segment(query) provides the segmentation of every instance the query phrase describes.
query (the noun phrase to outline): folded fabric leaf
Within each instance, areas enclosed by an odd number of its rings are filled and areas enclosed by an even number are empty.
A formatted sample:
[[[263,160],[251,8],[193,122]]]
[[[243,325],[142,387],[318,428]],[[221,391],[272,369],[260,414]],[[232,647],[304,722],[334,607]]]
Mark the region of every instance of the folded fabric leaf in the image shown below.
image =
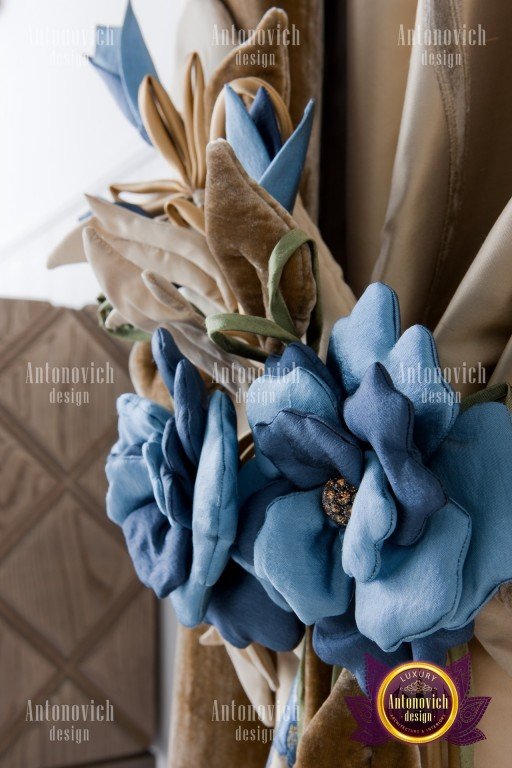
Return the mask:
[[[157,75],[152,59],[147,49],[130,1],[128,2],[122,27],[98,27],[96,33],[97,40],[101,40],[102,44],[97,43],[94,56],[89,60],[102,77],[124,115],[139,132],[144,140],[151,143],[142,121],[138,106],[138,93],[140,84],[146,75]]]
[[[230,356],[220,350],[207,336],[203,317],[186,301],[173,284],[149,272],[144,272],[132,262],[125,259],[107,243],[99,233],[89,226],[84,232],[84,246],[87,257],[107,298],[125,319],[135,327],[151,333],[160,326],[172,327],[174,336],[180,348],[198,367],[215,380],[217,368],[231,370],[233,365],[236,371],[242,364],[246,369],[246,363]],[[235,393],[240,387],[236,381],[229,379],[226,387]]]

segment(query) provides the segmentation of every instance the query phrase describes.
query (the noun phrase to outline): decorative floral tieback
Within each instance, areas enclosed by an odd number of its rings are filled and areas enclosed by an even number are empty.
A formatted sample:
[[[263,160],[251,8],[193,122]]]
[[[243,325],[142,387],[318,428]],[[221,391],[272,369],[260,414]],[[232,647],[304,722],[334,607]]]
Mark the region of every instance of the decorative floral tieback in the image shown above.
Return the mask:
[[[158,331],[153,340],[154,357],[176,405],[174,415],[144,399],[126,395],[120,402],[120,437],[106,465],[110,483],[108,506],[110,516],[122,525],[139,575],[162,596],[170,593],[181,621],[189,626],[204,620],[212,622],[227,640],[238,646],[255,640],[275,649],[292,648],[300,638],[303,624],[314,626],[313,645],[323,661],[350,669],[364,686],[364,655],[368,653],[390,665],[415,657],[444,664],[447,650],[471,638],[473,617],[503,583],[512,580],[509,553],[512,547],[512,424],[505,403],[467,401],[461,409],[456,396],[441,375],[433,336],[423,326],[413,326],[400,335],[399,302],[389,287],[375,283],[367,289],[349,316],[339,319],[332,331],[326,364],[293,334],[283,353],[266,357],[266,372],[249,387],[247,413],[257,455],[240,467],[233,410],[226,395],[218,391],[208,400],[201,379],[176,348],[168,332]],[[284,316],[277,269],[270,268],[269,305],[280,319]],[[227,330],[269,334],[286,343],[288,339],[267,324],[247,327],[239,316]],[[305,238],[302,232],[282,239],[273,253],[286,254]],[[509,388],[503,387],[482,394],[482,400],[508,398]],[[225,347],[226,324],[211,335]],[[235,339],[238,353],[244,340]]]

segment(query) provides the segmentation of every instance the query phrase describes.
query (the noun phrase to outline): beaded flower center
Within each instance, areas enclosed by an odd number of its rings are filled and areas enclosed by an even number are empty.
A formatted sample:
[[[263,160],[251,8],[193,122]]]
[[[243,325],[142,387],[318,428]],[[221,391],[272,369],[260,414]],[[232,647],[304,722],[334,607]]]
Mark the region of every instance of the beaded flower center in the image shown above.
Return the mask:
[[[350,518],[357,489],[342,477],[331,479],[325,484],[322,495],[322,504],[325,514],[338,525],[344,527],[348,524]]]

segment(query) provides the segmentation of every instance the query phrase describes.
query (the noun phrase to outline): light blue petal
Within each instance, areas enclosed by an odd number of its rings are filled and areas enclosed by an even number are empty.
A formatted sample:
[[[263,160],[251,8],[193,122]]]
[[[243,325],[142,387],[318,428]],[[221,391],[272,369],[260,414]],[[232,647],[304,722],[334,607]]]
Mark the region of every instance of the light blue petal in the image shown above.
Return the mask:
[[[165,496],[161,475],[161,471],[163,462],[163,455],[161,442],[150,441],[152,442],[145,443],[142,449],[142,454],[145,461],[152,486],[154,496],[160,512],[165,516],[167,515]]]
[[[199,463],[194,493],[192,525],[193,545],[193,559],[190,577],[186,584],[178,588],[176,596],[173,600],[179,620],[187,626],[194,626],[202,620],[206,609],[211,587],[217,582],[229,559],[229,553],[236,535],[238,516],[237,482],[238,466],[238,449],[235,412],[230,400],[224,393],[216,391],[210,400],[204,441]]]
[[[386,542],[381,552],[381,569],[376,579],[367,583],[356,582],[356,622],[360,631],[387,652],[396,650],[401,643],[426,636],[445,625],[459,604],[462,590],[462,571],[471,536],[471,520],[468,514],[451,500],[447,505],[435,513],[428,519],[423,536],[414,546],[404,547]]]
[[[432,459],[431,466],[444,484],[451,497],[467,510],[472,519],[473,531],[463,573],[463,586],[462,595],[456,612],[443,626],[449,629],[462,627],[469,622],[486,602],[493,596],[500,584],[512,581],[512,418],[504,404],[487,403],[474,406],[459,416],[450,434]]]
[[[397,517],[396,505],[390,493],[386,476],[375,453],[371,451],[366,454],[364,475],[354,501],[351,517],[347,526],[343,542],[342,564],[346,573],[361,582],[372,581],[378,574],[381,563],[381,551],[385,541],[390,537],[396,527]]]
[[[256,540],[254,557],[257,576],[268,580],[283,597],[304,624],[312,624],[322,618],[343,613],[349,605],[353,590],[353,582],[343,571],[341,563],[342,532],[323,512],[321,504],[322,488],[310,491],[295,493],[278,498],[268,507],[265,522]]]
[[[424,326],[416,325],[407,329],[383,362],[397,389],[405,395],[413,404],[415,413],[414,424],[414,441],[424,455],[429,455],[437,449],[453,426],[459,410],[455,393],[441,375],[441,370],[436,347],[432,334]]]
[[[259,180],[259,184],[286,209],[291,212],[294,206],[304,166],[312,129],[314,117],[314,100],[311,100],[306,107],[303,117],[296,129],[272,161]]]
[[[150,400],[134,394],[124,394],[117,399],[117,408],[119,416],[119,440],[112,449],[112,453],[119,453],[131,446],[141,446],[150,439],[153,435],[162,436],[166,424],[171,415],[169,411]]]
[[[111,454],[107,460],[106,467],[106,473],[109,484],[106,500],[106,508],[108,517],[118,525],[122,525],[131,513],[149,504],[154,503],[153,490],[146,463],[143,459],[139,448],[138,454],[115,456]]]
[[[282,376],[265,375],[258,378],[252,383],[248,393],[247,404],[247,417],[252,430],[256,424],[269,424],[281,410],[288,409],[307,414],[312,414],[327,421],[338,425],[339,419],[337,404],[335,395],[325,382],[313,372],[301,367],[297,367]]]
[[[328,362],[331,371],[337,378],[345,393],[349,395],[355,392],[369,366],[374,363],[383,361],[397,341],[400,334],[400,322],[398,302],[396,295],[388,286],[381,283],[373,283],[368,287],[359,300],[350,315],[337,321],[332,331],[329,345]]]
[[[225,89],[226,115],[226,138],[233,149],[239,161],[248,175],[256,181],[263,175],[270,162],[270,157],[258,130],[252,118],[248,112],[241,98],[230,86],[226,84]]]
[[[130,2],[128,2],[125,17],[121,31],[119,50],[119,69],[127,102],[140,133],[147,142],[151,143],[144,128],[138,106],[138,94],[140,85],[145,76],[150,75],[158,79],[156,70],[143,38],[142,34]]]
[[[255,380],[249,389],[246,407],[248,420],[253,432],[256,424],[269,424],[282,409],[293,409],[300,412],[314,414],[333,424],[339,424],[339,419],[336,398],[334,394],[327,384],[314,373],[304,368],[297,367],[282,376],[264,375]],[[275,478],[281,475],[273,464],[262,454],[256,440],[255,445],[255,453],[258,464],[262,472],[269,478]]]
[[[118,52],[120,44],[121,32],[121,27],[111,27],[99,24],[96,28],[96,43],[94,56],[90,58],[91,64],[109,74],[118,76],[120,75],[119,64],[119,54]]]

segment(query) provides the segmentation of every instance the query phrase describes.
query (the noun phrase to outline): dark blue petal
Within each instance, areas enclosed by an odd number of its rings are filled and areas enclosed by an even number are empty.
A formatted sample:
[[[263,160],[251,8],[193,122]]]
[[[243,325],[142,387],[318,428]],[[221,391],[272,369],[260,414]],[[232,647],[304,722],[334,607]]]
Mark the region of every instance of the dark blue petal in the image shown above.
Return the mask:
[[[414,660],[420,660],[430,662],[442,667],[446,665],[447,654],[450,649],[463,644],[469,642],[474,633],[474,622],[471,622],[463,628],[456,630],[448,630],[442,629],[426,637],[412,641],[411,645]]]
[[[365,671],[366,673],[365,655],[368,654],[391,668],[412,659],[411,647],[407,644],[402,644],[394,653],[386,653],[376,644],[360,633],[355,622],[354,611],[354,600],[348,611],[341,616],[325,618],[315,624],[313,635],[313,647],[319,658],[327,664],[334,665],[348,669],[357,679],[358,683],[362,690],[366,690]]]
[[[174,392],[176,427],[186,455],[195,467],[198,465],[205,433],[208,407],[208,400],[206,388],[200,375],[196,369],[188,360],[184,359],[177,364],[174,385]]]
[[[271,159],[278,153],[282,146],[282,140],[273,105],[269,95],[267,91],[264,87],[260,87],[252,104],[249,113],[258,130]]]
[[[243,648],[252,643],[259,643],[276,652],[293,650],[302,638],[304,627],[294,614],[281,609],[270,599],[264,589],[255,578],[234,562],[230,561],[211,593],[210,602],[205,617],[205,621],[215,626],[224,639],[236,647]]]
[[[165,501],[165,509],[169,519],[188,528],[192,528],[192,505],[195,471],[184,452],[180,438],[178,434],[175,419],[171,418],[167,423],[162,440],[162,447],[164,460],[161,467],[160,475],[162,483]]]
[[[288,345],[281,356],[273,355],[268,357],[265,366],[265,373],[274,376],[284,375],[297,368],[303,368],[313,373],[322,380],[331,389],[333,393],[336,393],[338,388],[335,381],[327,367],[310,347],[300,342],[295,342]]]
[[[356,392],[345,401],[344,416],[348,429],[361,440],[369,443],[377,454],[399,504],[399,517],[394,537],[395,542],[402,545],[410,545],[419,538],[429,516],[446,504],[447,498],[440,482],[423,463],[413,440],[414,410],[409,400],[395,388],[384,367],[379,363],[374,363],[367,370]]]
[[[153,334],[151,345],[152,347],[152,354],[161,377],[171,396],[174,396],[174,389],[176,369],[180,361],[185,359],[183,354],[181,353],[168,330],[159,327]]]
[[[129,552],[139,579],[147,586],[153,589],[159,598],[164,597],[187,580],[190,570],[192,557],[192,536],[190,531],[179,526],[169,526],[169,522],[161,513],[156,504],[152,503],[134,512],[127,517],[122,526]]]
[[[254,546],[256,538],[264,522],[267,508],[274,499],[294,491],[293,485],[283,478],[270,483],[250,496],[239,510],[239,518],[237,536],[234,546],[233,555],[237,562],[251,570],[254,566]]]
[[[280,473],[297,487],[304,490],[308,490],[324,484],[331,478],[342,476],[357,487],[361,479],[363,459],[361,450],[350,435],[341,428],[331,424],[316,416],[291,410],[281,410],[269,425],[255,425],[254,430],[255,439],[262,454],[278,469]]]

